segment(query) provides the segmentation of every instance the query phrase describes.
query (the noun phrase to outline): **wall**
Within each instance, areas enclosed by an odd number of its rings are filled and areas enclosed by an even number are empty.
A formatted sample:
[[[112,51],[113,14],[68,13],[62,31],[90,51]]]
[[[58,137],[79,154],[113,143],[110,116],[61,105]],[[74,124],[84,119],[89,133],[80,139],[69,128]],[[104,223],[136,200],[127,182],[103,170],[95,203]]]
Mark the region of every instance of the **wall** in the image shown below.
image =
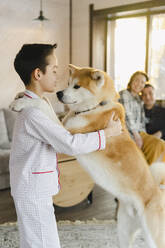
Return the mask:
[[[68,74],[67,66],[69,62],[69,0],[48,0],[50,1],[43,0],[43,5],[44,15],[51,20],[44,23],[44,27],[40,27],[42,23],[32,20],[37,17],[39,13],[39,0],[7,0],[3,1],[0,1],[0,53],[1,57],[0,64],[0,108],[7,107],[18,92],[24,90],[24,87],[19,77],[14,70],[13,65],[13,61],[16,54],[20,48],[24,43],[42,42],[42,43],[46,42],[51,43],[58,42],[58,47],[56,52],[59,60],[59,80],[61,83],[60,87],[62,88],[66,85]],[[99,9],[117,6],[125,4],[140,2],[136,0],[73,0],[73,11],[72,9],[73,16],[72,59],[72,63],[76,65],[85,66],[89,65],[89,4],[93,3],[95,9]],[[61,107],[57,102],[55,95],[48,95],[55,108]]]
[[[73,39],[72,46],[72,63],[79,66],[88,66],[89,64],[89,6],[90,4],[94,4],[94,9],[100,9],[123,5],[126,4],[131,4],[139,2],[150,1],[148,0],[140,0],[142,1],[136,0],[85,0],[81,1],[73,0],[73,28],[72,33],[73,31],[72,41]]]
[[[49,21],[45,21],[42,26],[40,21],[34,21],[34,18],[38,17],[39,14],[40,2],[39,0],[7,0],[3,1],[0,1],[0,53],[1,57],[0,64],[0,108],[8,106],[16,94],[20,91],[24,90],[24,86],[19,77],[14,70],[13,65],[13,61],[16,54],[21,47],[25,43],[46,43],[53,43],[58,42],[58,47],[56,52],[59,62],[59,78],[62,83],[61,87],[63,87],[67,79],[67,66],[69,62],[69,0],[48,0],[50,1],[43,0],[43,6],[44,16],[50,19]],[[55,105],[56,100],[54,95],[49,96],[51,101]]]

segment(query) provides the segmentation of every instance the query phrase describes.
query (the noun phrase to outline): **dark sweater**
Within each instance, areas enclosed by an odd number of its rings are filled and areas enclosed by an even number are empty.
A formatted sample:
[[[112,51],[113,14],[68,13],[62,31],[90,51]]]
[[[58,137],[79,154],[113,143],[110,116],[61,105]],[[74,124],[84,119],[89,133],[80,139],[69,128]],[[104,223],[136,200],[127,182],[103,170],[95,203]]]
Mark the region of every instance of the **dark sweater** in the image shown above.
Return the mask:
[[[161,131],[162,133],[162,139],[164,139],[165,141],[165,108],[162,107],[155,104],[153,108],[149,110],[144,107],[146,118],[147,116],[148,122],[146,125],[146,127],[147,133],[152,134],[153,134],[158,131]]]

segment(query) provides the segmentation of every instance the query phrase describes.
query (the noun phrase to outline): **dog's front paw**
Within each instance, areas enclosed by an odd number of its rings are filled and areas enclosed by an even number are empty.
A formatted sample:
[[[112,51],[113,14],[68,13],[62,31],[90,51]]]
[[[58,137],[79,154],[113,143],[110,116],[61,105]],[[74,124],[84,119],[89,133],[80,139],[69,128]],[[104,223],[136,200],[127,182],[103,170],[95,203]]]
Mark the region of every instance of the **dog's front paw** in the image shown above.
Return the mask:
[[[25,107],[26,107],[26,103],[24,103],[24,100],[19,97],[16,99],[15,97],[15,100],[11,103],[9,107],[12,111],[19,112]]]
[[[15,100],[16,100],[23,97],[24,96],[24,92],[20,92],[16,95]]]

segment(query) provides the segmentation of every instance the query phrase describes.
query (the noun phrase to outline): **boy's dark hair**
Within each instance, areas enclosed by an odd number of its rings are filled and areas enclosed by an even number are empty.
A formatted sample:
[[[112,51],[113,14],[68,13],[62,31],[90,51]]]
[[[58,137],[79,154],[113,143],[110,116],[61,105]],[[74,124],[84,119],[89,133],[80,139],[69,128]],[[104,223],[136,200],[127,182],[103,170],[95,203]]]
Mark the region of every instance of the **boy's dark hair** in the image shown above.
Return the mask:
[[[19,75],[23,82],[24,82],[25,86],[29,84],[30,83],[31,73],[37,68],[39,68],[44,74],[45,72],[45,70],[48,63],[46,60],[46,57],[50,55],[52,52],[57,46],[57,44],[52,45],[50,44],[24,44],[21,49],[16,56],[14,62],[14,67],[16,71]]]
[[[155,89],[154,86],[148,83],[146,84],[145,84],[144,88],[147,88],[152,87],[150,88]]]

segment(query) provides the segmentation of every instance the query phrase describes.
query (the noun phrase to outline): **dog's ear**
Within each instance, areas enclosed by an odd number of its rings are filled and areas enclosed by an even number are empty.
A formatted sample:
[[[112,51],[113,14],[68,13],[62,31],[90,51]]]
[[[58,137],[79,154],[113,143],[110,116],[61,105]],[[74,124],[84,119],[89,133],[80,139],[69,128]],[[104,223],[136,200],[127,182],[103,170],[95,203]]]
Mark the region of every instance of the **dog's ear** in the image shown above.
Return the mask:
[[[80,68],[72,64],[69,64],[68,66],[71,74],[73,74],[76,70],[80,70]]]
[[[101,72],[97,70],[94,70],[91,74],[93,80],[97,80],[96,81],[97,86],[101,88],[104,84],[104,74]]]

